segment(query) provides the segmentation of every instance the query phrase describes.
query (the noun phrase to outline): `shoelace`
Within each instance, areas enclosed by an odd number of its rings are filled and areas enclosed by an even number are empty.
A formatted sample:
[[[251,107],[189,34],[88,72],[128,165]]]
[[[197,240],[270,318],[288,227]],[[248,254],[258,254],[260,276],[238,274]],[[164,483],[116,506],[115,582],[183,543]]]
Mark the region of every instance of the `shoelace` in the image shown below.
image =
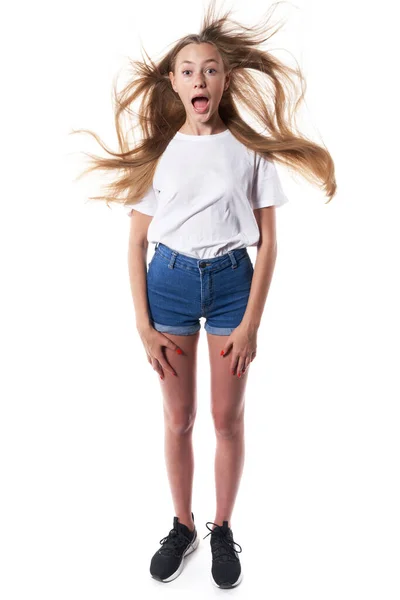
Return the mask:
[[[163,554],[178,554],[178,552],[182,547],[187,545],[191,540],[181,532],[173,528],[170,530],[169,534],[162,539],[159,543],[163,546],[162,550]]]
[[[206,527],[211,531],[203,539],[207,538],[209,534],[214,534],[212,545],[212,549],[214,558],[217,559],[224,557],[224,560],[236,561],[237,559],[235,552],[234,544],[241,550],[236,550],[237,553],[243,552],[241,546],[232,539],[226,536],[230,530],[229,529],[223,532],[222,528],[223,527],[211,522],[207,522]],[[215,529],[210,529],[208,526],[209,523],[215,526]]]

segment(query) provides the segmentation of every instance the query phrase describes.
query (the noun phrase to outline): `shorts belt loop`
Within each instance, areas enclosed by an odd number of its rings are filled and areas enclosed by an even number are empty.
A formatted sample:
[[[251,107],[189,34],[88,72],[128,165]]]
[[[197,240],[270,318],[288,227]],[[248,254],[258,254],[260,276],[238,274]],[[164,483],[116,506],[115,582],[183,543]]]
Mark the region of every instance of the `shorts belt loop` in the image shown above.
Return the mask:
[[[170,261],[168,265],[168,268],[173,269],[176,258],[178,254],[178,252],[176,251],[172,251],[171,257]]]
[[[159,242],[157,241],[155,246],[155,250],[158,248]]]
[[[232,265],[232,269],[238,268],[237,267],[237,262],[233,251],[228,251],[228,254],[231,260]]]

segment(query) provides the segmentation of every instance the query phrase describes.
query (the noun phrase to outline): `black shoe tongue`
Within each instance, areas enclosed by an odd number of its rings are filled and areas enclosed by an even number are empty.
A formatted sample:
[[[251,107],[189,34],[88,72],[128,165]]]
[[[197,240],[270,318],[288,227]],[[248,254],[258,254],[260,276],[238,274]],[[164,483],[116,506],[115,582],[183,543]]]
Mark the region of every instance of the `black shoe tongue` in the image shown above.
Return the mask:
[[[186,534],[188,533],[189,529],[185,524],[179,522],[179,518],[178,517],[174,517],[174,527],[177,531],[181,531],[185,533]]]
[[[220,530],[225,533],[226,532],[227,532],[229,528],[228,527],[228,521],[223,521],[223,525],[219,527]]]

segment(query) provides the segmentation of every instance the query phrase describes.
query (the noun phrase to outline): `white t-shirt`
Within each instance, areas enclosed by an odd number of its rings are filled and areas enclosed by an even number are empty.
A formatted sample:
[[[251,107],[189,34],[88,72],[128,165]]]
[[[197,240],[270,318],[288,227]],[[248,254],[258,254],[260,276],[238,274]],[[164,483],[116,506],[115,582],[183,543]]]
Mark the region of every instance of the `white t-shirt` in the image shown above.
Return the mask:
[[[253,210],[271,205],[280,206],[289,201],[283,191],[275,164],[249,149],[235,138],[229,129],[220,133],[209,135],[191,135],[177,132],[166,148],[157,165],[152,184],[145,196],[136,204],[123,206],[129,217],[132,209],[153,216],[148,229],[147,240],[151,243],[161,242],[182,254],[199,259],[207,259],[222,255],[233,249],[256,245],[260,234]]]

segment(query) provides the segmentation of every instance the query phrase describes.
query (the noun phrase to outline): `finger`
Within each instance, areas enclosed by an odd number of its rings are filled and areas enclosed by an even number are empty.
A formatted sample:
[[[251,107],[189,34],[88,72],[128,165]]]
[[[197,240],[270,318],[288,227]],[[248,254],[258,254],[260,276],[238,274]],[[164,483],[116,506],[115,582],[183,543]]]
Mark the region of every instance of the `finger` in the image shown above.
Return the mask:
[[[225,356],[228,354],[229,354],[230,349],[232,348],[233,342],[228,339],[227,340],[221,350],[220,354],[221,356]]]
[[[161,380],[163,380],[165,376],[164,377],[164,373],[158,360],[154,357],[152,359],[152,364],[153,368],[159,376]]]
[[[250,360],[250,359],[248,355],[245,359],[242,370],[243,375],[247,370]]]
[[[240,378],[243,374],[242,369],[243,371],[244,361],[243,357],[239,357],[237,368],[237,376]]]
[[[234,375],[236,374],[238,359],[239,357],[236,355],[233,359],[231,365],[231,371],[232,375]]]
[[[163,340],[162,341],[162,346],[166,347],[176,352],[181,355],[183,353],[182,349],[169,338],[166,336],[162,335]]]
[[[177,374],[176,372],[164,356],[157,357],[157,358],[163,370],[168,372],[175,376],[177,376]]]

